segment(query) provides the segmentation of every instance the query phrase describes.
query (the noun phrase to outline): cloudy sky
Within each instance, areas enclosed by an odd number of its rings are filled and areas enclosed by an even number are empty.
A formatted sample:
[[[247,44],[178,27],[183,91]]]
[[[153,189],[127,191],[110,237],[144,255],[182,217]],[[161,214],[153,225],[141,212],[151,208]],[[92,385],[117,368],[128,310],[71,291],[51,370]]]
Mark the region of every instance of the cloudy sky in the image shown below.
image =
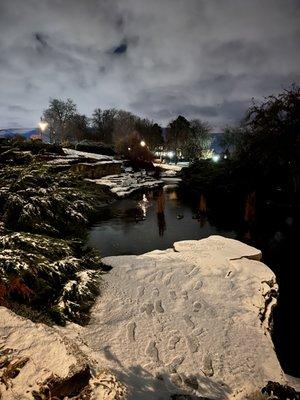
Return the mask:
[[[11,127],[34,127],[51,97],[65,98],[70,97],[77,103],[80,112],[90,115],[95,107],[106,108],[110,107],[123,108],[165,124],[180,113],[190,119],[196,117],[209,121],[217,131],[223,124],[238,122],[253,97],[260,99],[266,95],[278,92],[283,88],[300,81],[300,0],[0,0],[0,128]]]

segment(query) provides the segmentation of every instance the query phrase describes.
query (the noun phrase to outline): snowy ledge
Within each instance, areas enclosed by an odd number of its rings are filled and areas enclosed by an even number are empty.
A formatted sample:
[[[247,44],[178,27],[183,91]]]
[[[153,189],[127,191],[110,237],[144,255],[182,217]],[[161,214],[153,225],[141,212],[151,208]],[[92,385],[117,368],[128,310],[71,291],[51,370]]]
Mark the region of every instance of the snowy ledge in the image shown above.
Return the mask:
[[[277,286],[274,273],[260,261],[261,251],[237,241],[211,235],[208,239],[176,242],[173,249],[153,251],[139,256],[122,256],[106,258],[102,261],[114,268],[104,277],[106,288],[92,310],[91,323],[83,329],[77,330],[73,324],[66,328],[66,333],[87,344],[92,356],[108,368],[128,387],[129,399],[143,400],[156,398],[169,400],[172,394],[185,394],[213,399],[247,399],[266,385],[268,380],[284,383],[286,380],[275,353],[269,332],[269,319],[272,307],[276,304]]]
[[[157,180],[151,177],[139,172],[135,173],[125,173],[117,175],[109,175],[99,179],[84,179],[87,181],[92,182],[96,184],[103,185],[109,187],[110,191],[115,194],[119,197],[124,197],[128,196],[133,193],[142,189],[151,189],[159,186],[163,184],[163,180]]]
[[[68,156],[72,157],[73,158],[77,158],[81,157],[86,158],[93,159],[101,161],[101,160],[106,161],[113,161],[114,159],[112,156],[102,155],[103,154],[85,152],[73,149],[67,148],[63,148],[64,153]]]

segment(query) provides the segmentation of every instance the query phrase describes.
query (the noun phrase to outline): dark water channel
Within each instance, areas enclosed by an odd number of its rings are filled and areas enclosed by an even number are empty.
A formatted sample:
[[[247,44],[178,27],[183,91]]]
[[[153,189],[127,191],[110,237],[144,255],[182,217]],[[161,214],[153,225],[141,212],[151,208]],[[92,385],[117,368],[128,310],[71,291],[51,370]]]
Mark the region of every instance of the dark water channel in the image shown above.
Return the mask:
[[[155,191],[147,193],[147,202],[143,201],[143,195],[139,194],[133,198],[128,198],[120,200],[105,208],[101,217],[101,221],[94,225],[91,230],[89,235],[88,244],[93,247],[98,248],[103,256],[134,254],[140,254],[157,249],[165,249],[171,247],[175,241],[190,239],[198,239],[207,237],[213,234],[219,234],[228,237],[235,238],[236,234],[234,230],[226,230],[218,229],[206,219],[198,220],[196,217],[196,212],[187,204],[180,200],[175,186],[164,186],[163,192]]]
[[[195,200],[191,195],[182,194],[174,184],[166,184],[162,190],[150,191],[146,193],[147,201],[143,201],[143,194],[138,194],[133,197],[118,200],[114,203],[104,208],[98,220],[90,230],[88,238],[88,245],[100,250],[102,256],[141,254],[156,249],[165,249],[171,247],[175,241],[204,238],[216,234],[244,241],[261,249],[263,253],[263,260],[276,274],[280,289],[280,296],[277,308],[274,313],[274,328],[273,339],[278,357],[285,372],[291,375],[300,377],[300,345],[299,311],[300,303],[299,279],[300,275],[298,248],[300,243],[298,233],[295,229],[296,219],[286,211],[281,212],[276,209],[268,208],[262,212],[259,224],[256,224],[256,230],[249,235],[245,230],[237,209],[228,209],[228,204],[214,212],[208,212],[205,217],[199,217],[199,199]]]

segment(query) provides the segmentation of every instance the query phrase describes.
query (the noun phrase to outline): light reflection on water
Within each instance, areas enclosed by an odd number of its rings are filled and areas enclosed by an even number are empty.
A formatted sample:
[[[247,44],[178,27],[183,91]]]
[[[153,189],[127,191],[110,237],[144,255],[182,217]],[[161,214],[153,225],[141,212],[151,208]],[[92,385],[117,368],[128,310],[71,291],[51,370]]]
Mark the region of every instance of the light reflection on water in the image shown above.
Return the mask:
[[[117,201],[103,210],[103,218],[91,228],[88,239],[88,245],[100,250],[101,254],[105,256],[128,254],[141,254],[156,249],[165,249],[171,247],[175,241],[193,239],[198,239],[206,237],[213,234],[218,234],[229,237],[236,237],[235,231],[218,230],[214,225],[210,224],[206,217],[197,210],[192,210],[190,206],[184,203],[178,198],[176,187],[172,186],[165,186],[162,191],[158,191],[148,192],[145,199],[142,194],[136,199],[122,199]]]

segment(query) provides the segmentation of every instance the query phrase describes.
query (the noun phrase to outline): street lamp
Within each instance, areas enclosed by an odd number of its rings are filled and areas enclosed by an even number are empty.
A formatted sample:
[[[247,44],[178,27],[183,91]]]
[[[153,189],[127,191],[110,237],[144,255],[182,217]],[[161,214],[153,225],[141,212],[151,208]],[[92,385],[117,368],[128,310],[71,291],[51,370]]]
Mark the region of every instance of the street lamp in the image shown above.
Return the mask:
[[[145,141],[143,139],[140,143],[141,147],[145,147],[146,145]]]
[[[220,160],[220,156],[217,154],[216,154],[212,156],[212,160],[215,162],[218,162]]]
[[[48,123],[44,121],[40,121],[38,125],[41,132],[41,141],[42,139],[42,135],[44,131],[45,131],[48,126]]]

